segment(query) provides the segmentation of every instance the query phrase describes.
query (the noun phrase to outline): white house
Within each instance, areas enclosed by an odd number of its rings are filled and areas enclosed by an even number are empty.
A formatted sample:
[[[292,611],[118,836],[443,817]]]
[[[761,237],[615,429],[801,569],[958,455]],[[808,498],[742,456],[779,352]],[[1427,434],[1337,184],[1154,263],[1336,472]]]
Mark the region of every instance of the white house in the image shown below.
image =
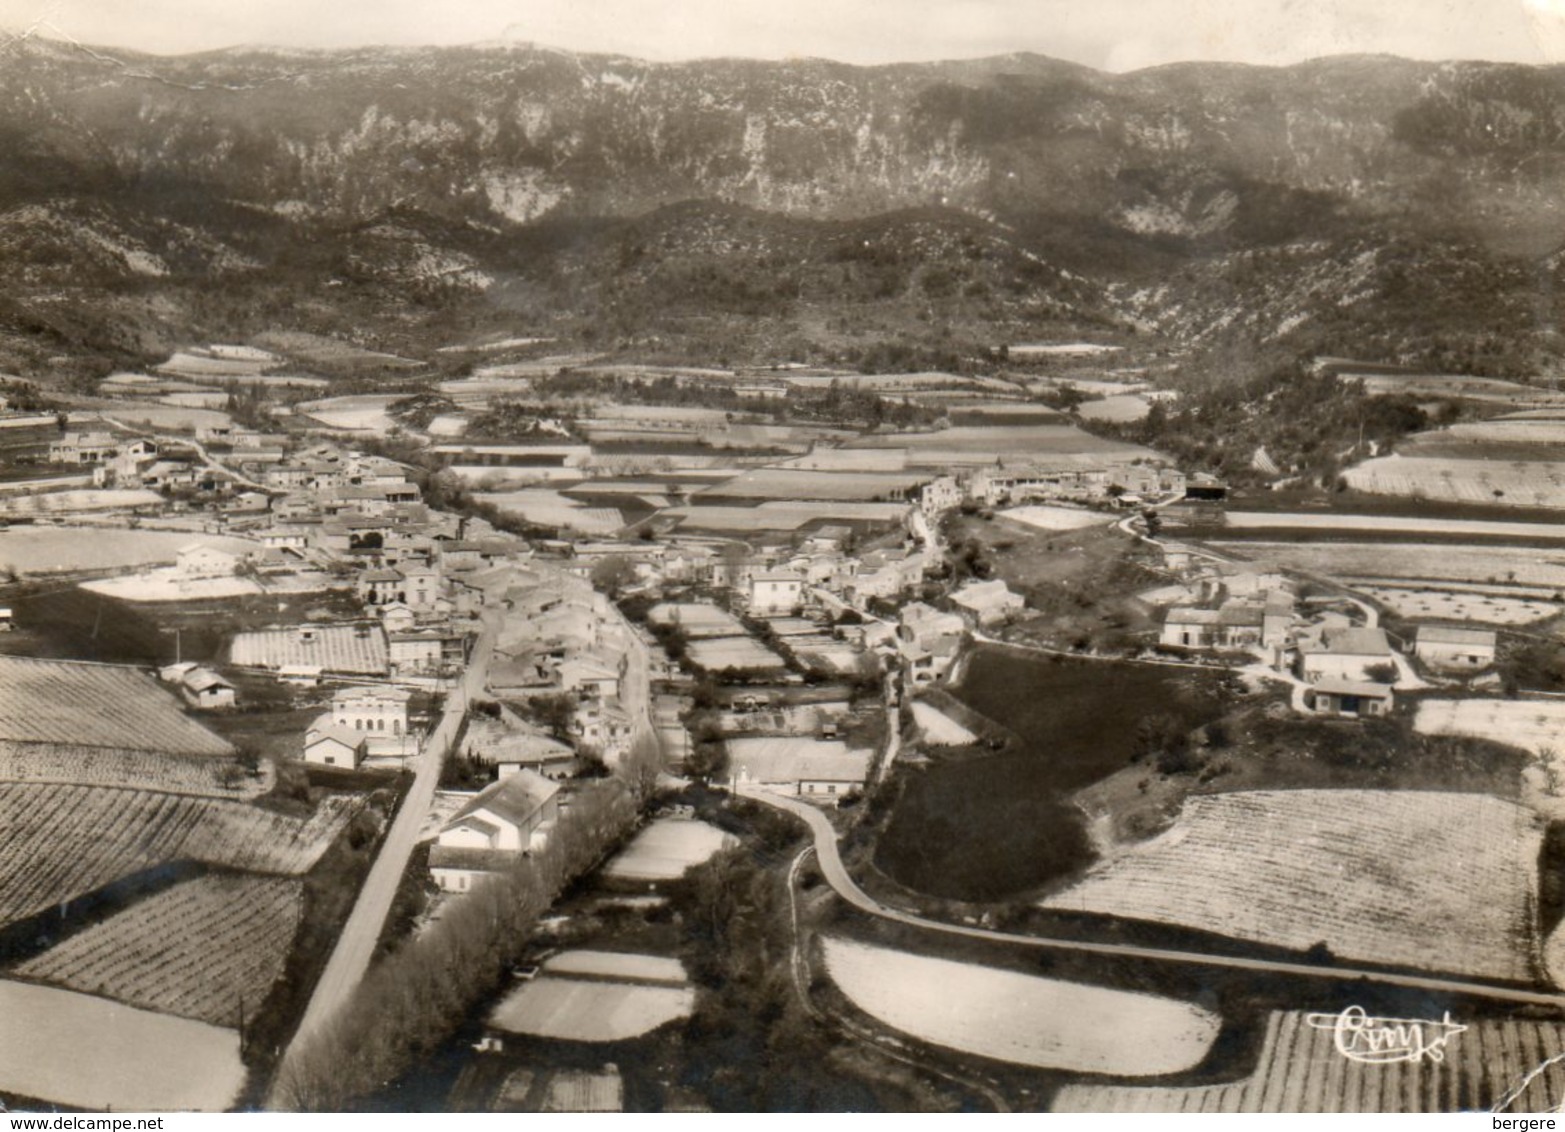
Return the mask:
[[[792,570],[772,570],[754,574],[749,580],[748,608],[752,615],[763,617],[790,615],[796,612],[801,604],[804,582],[804,577]]]
[[[161,668],[158,674],[160,680],[174,685],[188,703],[197,708],[212,710],[231,708],[236,705],[236,687],[211,669],[193,662],[183,662]]]
[[[532,771],[524,769],[490,785],[462,806],[440,831],[430,853],[430,869],[437,886],[448,892],[467,892],[484,874],[501,871],[512,866],[521,855],[542,849],[559,818],[559,785]]]
[[[365,686],[341,689],[334,694],[329,715],[331,724],[344,730],[383,736],[403,736],[409,732],[408,708],[412,693],[405,689],[387,686]]]
[[[356,768],[365,756],[366,739],[363,734],[331,725],[311,727],[306,734],[303,752],[304,761],[321,765]]]
[[[963,502],[964,494],[961,486],[955,476],[939,476],[921,489],[918,502],[920,508],[926,516],[934,516],[958,506]]]
[[[872,752],[865,750],[850,750],[843,741],[788,738],[741,738],[728,741],[731,781],[733,788],[749,787],[777,793],[832,801],[861,787],[868,773]]]
[[[1389,641],[1382,629],[1361,627],[1326,628],[1319,642],[1300,646],[1301,676],[1309,683],[1318,683],[1326,679],[1346,681],[1365,681],[1371,678],[1371,669],[1394,664]]]
[[[1345,718],[1381,717],[1390,714],[1394,705],[1394,692],[1389,684],[1360,681],[1351,681],[1328,677],[1322,679],[1305,693],[1305,703],[1315,715]]]
[[[1479,669],[1491,666],[1496,660],[1497,633],[1493,630],[1475,628],[1425,625],[1418,628],[1415,639],[1415,656],[1432,667],[1455,669]]]
[[[606,659],[587,652],[571,654],[560,662],[557,669],[561,691],[574,692],[583,697],[616,697],[619,693],[621,672],[619,666]]]
[[[177,571],[188,578],[210,578],[230,576],[236,573],[243,560],[240,556],[207,543],[194,543],[179,549],[177,553]]]
[[[1025,600],[1021,595],[1011,592],[1004,580],[994,579],[987,581],[970,581],[951,595],[951,602],[970,614],[978,626],[987,627],[1001,623],[1025,609]]]

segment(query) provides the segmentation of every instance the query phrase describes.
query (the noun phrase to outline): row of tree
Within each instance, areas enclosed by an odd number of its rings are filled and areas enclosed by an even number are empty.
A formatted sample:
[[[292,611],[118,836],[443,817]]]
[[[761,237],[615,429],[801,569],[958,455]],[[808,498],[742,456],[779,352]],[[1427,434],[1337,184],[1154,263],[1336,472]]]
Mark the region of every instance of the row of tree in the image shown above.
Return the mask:
[[[532,928],[568,884],[596,866],[633,829],[655,779],[658,753],[645,743],[631,753],[623,776],[593,782],[577,790],[544,849],[519,861],[514,869],[481,882],[421,935],[408,941],[368,973],[341,1010],[289,1052],[273,1091],[272,1107],[293,1111],[345,1111],[399,1079],[454,1036],[472,1009],[499,989],[510,967],[523,957]]]

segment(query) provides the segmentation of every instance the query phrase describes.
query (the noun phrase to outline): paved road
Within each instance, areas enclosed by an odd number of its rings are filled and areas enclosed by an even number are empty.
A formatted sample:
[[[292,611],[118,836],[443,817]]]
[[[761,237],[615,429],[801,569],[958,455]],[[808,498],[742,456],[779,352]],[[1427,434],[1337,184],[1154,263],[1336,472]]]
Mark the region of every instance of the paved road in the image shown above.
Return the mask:
[[[1058,939],[996,931],[926,919],[878,903],[857,885],[842,862],[835,830],[821,810],[792,798],[750,788],[739,788],[735,792],[797,815],[810,827],[824,876],[841,898],[868,914],[932,931],[1046,950],[1101,955],[1338,981],[1363,981],[1390,986],[1565,1009],[1565,995],[1524,990],[1433,976],[1402,975],[1343,966],[1322,967],[1300,963],[1207,954],[1123,944]]]
[[[812,1000],[808,990],[812,977],[800,922],[797,885],[799,869],[815,849],[808,847],[796,855],[786,879],[789,894],[791,923],[790,968],[795,995],[801,1006],[814,1020],[830,1022],[851,1038],[879,1054],[948,1081],[973,1094],[984,1097],[996,1112],[1007,1113],[1012,1111],[1002,1094],[988,1082],[953,1072],[928,1059],[917,1056],[893,1035],[877,1032],[840,1013],[829,1014]]]
[[[103,421],[128,431],[162,442],[187,446],[195,450],[206,465],[242,485],[262,492],[273,493],[275,489],[270,488],[265,484],[252,479],[216,459],[204,445],[190,437],[163,433],[143,426],[135,425],[105,414],[98,414]]]
[[[328,962],[283,1061],[285,1065],[311,1033],[341,1009],[366,972],[436,788],[443,762],[457,734],[470,701],[482,693],[502,613],[488,612],[461,682],[448,694],[442,716],[416,761],[415,779],[396,816]]]

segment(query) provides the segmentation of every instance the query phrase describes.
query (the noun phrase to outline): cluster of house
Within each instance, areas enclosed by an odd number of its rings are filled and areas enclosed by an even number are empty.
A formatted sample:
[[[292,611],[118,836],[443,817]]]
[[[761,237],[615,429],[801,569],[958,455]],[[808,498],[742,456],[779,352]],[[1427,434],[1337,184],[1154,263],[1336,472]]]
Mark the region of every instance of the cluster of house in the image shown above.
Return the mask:
[[[1279,670],[1290,666],[1304,687],[1298,703],[1315,715],[1357,718],[1389,715],[1395,706],[1395,687],[1402,678],[1402,654],[1384,628],[1360,622],[1363,615],[1346,603],[1312,601],[1318,608],[1310,617],[1303,616],[1295,585],[1281,574],[1248,572],[1195,564],[1181,548],[1167,550],[1164,561],[1186,572],[1198,571],[1199,603],[1175,605],[1166,610],[1160,633],[1161,646],[1178,650],[1253,653]],[[1494,666],[1498,635],[1493,629],[1464,625],[1418,625],[1406,650],[1431,671],[1446,673],[1477,673]]]

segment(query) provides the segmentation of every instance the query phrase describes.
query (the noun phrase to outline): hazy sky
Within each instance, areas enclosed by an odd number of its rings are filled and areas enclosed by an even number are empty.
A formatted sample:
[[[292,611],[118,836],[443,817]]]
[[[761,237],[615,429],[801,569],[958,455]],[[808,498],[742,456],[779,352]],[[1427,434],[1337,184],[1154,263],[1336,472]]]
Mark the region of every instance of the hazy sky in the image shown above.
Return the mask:
[[[766,57],[821,56],[861,63],[982,56],[1026,49],[1116,71],[1195,58],[1276,64],[1344,52],[1386,52],[1422,58],[1477,58],[1539,62],[1565,61],[1565,0],[319,0],[0,0],[0,28],[169,54],[243,44],[333,47],[374,44],[457,44],[499,39],[529,40],[560,47],[624,53],[664,60],[720,55]]]

